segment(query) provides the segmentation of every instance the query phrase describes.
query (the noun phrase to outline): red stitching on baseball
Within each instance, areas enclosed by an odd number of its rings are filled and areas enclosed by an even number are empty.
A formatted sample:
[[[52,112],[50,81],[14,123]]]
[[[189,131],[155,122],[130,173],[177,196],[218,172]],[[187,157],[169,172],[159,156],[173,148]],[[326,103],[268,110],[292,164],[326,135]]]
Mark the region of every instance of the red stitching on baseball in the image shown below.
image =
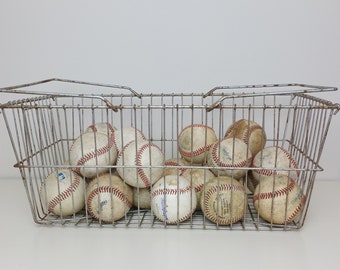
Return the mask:
[[[252,133],[253,132],[258,129],[262,129],[262,127],[256,124],[252,126],[251,125],[248,131],[248,126],[244,131],[242,135],[242,140],[247,144],[249,143],[249,139]]]
[[[205,153],[205,152],[209,151],[210,147],[214,144],[209,144],[205,146],[197,148],[198,149],[192,149],[192,151],[187,150],[183,149],[180,145],[180,143],[178,143],[178,149],[180,153],[182,156],[191,157],[195,157]],[[214,131],[211,127],[200,124],[194,124],[189,126],[188,126],[183,129],[178,137],[180,138],[183,133],[186,130],[193,127],[198,127],[206,129],[208,129],[214,132]],[[191,142],[193,142],[193,138],[191,138]]]
[[[92,159],[107,153],[112,147],[114,144],[114,130],[112,127],[112,131],[111,134],[109,138],[109,144],[97,149],[97,151],[94,151],[87,153],[79,159],[76,165],[79,166],[85,165],[86,162]],[[78,168],[75,168],[75,172],[80,173],[81,168],[80,167],[76,167]],[[71,149],[70,151],[72,151],[72,146]]]
[[[72,196],[73,192],[75,192],[79,185],[81,180],[79,176],[77,174],[73,174],[70,172],[74,179],[73,180],[71,185],[65,190],[59,194],[50,201],[48,205],[48,209],[50,212],[54,212],[54,208],[63,201],[67,199],[68,197]],[[52,174],[51,172],[50,176]]]
[[[215,166],[224,167],[241,167],[241,168],[246,166],[252,162],[252,158],[251,156],[247,159],[240,162],[231,164],[222,162],[219,158],[218,152],[219,144],[221,143],[215,143],[212,147],[211,153],[212,161],[213,161]]]
[[[151,197],[154,198],[155,196],[162,195],[172,195],[183,194],[191,190],[192,189],[191,186],[187,186],[184,188],[179,188],[181,189],[173,188],[159,188],[151,192]]]
[[[182,166],[182,165],[173,161],[167,161],[166,160],[165,165],[170,167],[175,166]],[[181,172],[179,174],[180,176],[183,175],[183,174],[186,170],[186,168],[179,168],[177,169]]]
[[[204,201],[204,213],[208,219],[216,223],[224,225],[234,223],[240,220],[244,215],[244,214],[229,219],[229,222],[225,223],[223,220],[219,220],[214,217],[218,215],[212,215],[211,210],[210,212],[209,201],[210,197],[215,193],[223,191],[233,191],[231,192],[241,191],[243,194],[245,190],[243,186],[236,185],[230,184],[223,184],[225,183],[210,187],[206,192],[205,194]]]
[[[293,212],[292,213],[288,218],[286,222],[288,223],[292,222],[301,211],[303,208],[306,201],[306,196],[304,195],[302,195],[302,198],[300,202]]]
[[[143,153],[143,152],[151,147],[155,147],[157,150],[161,152],[161,149],[156,145],[150,142],[146,142],[148,143],[144,143],[137,151],[136,157],[136,161],[135,161],[137,166],[143,166],[142,162],[141,161]],[[142,180],[146,187],[147,188],[149,188],[151,184],[151,179],[149,179],[144,170],[145,168],[144,168],[141,167],[137,168],[138,175],[139,175],[141,180]],[[151,157],[150,158],[151,160]]]
[[[88,207],[88,211],[90,215],[96,219],[99,219],[98,215],[95,213],[93,208],[92,207],[92,200],[100,193],[108,193],[113,195],[119,199],[125,204],[126,204],[128,208],[131,208],[132,207],[132,203],[123,192],[118,189],[119,188],[108,186],[98,186],[100,187],[96,187],[89,195],[87,201]],[[104,220],[102,219],[104,222],[109,220]]]
[[[289,179],[289,185],[288,185],[283,188],[278,190],[274,190],[273,192],[269,192],[256,194],[253,196],[253,202],[255,203],[257,200],[262,199],[272,199],[277,197],[284,196],[291,191],[292,191],[295,185],[295,181],[291,179]]]

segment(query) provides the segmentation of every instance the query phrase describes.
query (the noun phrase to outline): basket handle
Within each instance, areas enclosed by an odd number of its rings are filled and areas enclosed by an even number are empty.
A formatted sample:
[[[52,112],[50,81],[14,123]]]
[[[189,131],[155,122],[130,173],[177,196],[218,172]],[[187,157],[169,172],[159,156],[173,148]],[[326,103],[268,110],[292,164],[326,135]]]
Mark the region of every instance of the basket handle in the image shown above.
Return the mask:
[[[131,88],[126,86],[117,85],[109,84],[103,84],[88,82],[73,80],[56,78],[47,79],[35,82],[6,87],[0,89],[0,93],[12,93],[23,94],[42,95],[56,97],[73,97],[94,98],[99,99],[103,101],[109,108],[115,110],[113,111],[118,111],[119,106],[114,105],[106,98],[100,95],[84,94],[59,93],[53,92],[41,92],[22,90],[18,88],[30,87],[36,85],[42,84],[50,82],[61,82],[79,84],[94,86],[122,89],[130,91],[136,98],[141,98],[141,94],[138,93]]]
[[[282,90],[269,91],[251,92],[246,92],[236,93],[234,92],[225,94],[218,100],[211,105],[207,107],[207,111],[211,111],[219,106],[223,100],[230,98],[254,97],[258,96],[271,95],[290,95],[311,93],[318,92],[337,91],[336,87],[321,86],[293,83],[288,84],[274,84],[252,85],[230,86],[218,86],[213,88],[203,95],[203,98],[205,98],[213,95],[216,90],[228,90],[255,89],[289,87],[300,87],[300,89],[296,88],[289,90],[288,89]]]

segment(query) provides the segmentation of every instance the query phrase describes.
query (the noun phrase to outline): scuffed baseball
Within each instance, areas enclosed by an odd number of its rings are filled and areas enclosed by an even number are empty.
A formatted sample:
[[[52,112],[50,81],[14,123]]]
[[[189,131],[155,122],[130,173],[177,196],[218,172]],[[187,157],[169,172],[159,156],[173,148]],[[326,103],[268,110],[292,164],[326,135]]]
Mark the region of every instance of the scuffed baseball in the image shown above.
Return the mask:
[[[228,127],[225,133],[225,138],[237,138],[243,140],[248,146],[253,156],[255,156],[258,152],[264,148],[267,139],[265,131],[258,123],[245,119],[240,119]]]
[[[110,136],[115,132],[116,128],[109,123],[107,122],[97,122],[99,123],[92,124],[87,127],[84,132],[84,133],[93,132],[98,132],[106,134],[108,136]]]
[[[162,151],[158,146],[151,142],[147,141],[132,141],[127,144],[119,154],[117,160],[117,171],[121,178],[125,180],[130,186],[135,187],[144,188],[148,188],[164,175],[164,166],[165,160],[164,155]]]
[[[133,193],[131,187],[124,183],[122,179],[118,176],[107,173],[91,180],[86,188],[87,208],[88,214],[95,219],[100,221],[104,223],[111,223],[115,221],[119,220],[125,216],[127,212],[131,209],[132,205],[133,197]]]
[[[67,169],[59,169],[51,172],[44,180],[40,188],[40,196],[42,200],[42,205],[47,211],[59,216],[66,216],[78,213],[84,207],[85,203],[85,183],[81,177],[77,174],[71,170]]]
[[[206,183],[212,178],[216,177],[215,176],[209,169],[205,169],[205,168],[200,167],[198,168],[190,168],[184,171],[185,172],[181,175],[185,178],[190,182],[194,189],[196,193],[197,201],[198,203],[196,209],[199,210],[201,209],[200,202],[201,196],[204,185]]]
[[[201,208],[203,213],[206,218],[214,223],[221,225],[228,225],[240,221],[244,216],[246,212],[247,201],[247,197],[246,193],[245,188],[239,181],[228,176],[221,176],[210,179],[205,185],[201,198]]]
[[[118,150],[118,152],[121,152],[125,145],[132,141],[142,141],[147,140],[145,136],[139,129],[132,127],[125,127],[121,129],[117,129],[115,132],[115,144]]]
[[[253,199],[254,206],[261,218],[262,218],[268,222],[275,224],[281,224],[290,223],[298,217],[303,209],[305,204],[306,198],[298,184],[293,179],[289,178],[285,175],[273,175],[262,179],[255,189]]]
[[[151,190],[151,209],[154,214],[159,220],[168,224],[174,224],[182,222],[190,218],[196,208],[197,204],[197,199],[195,191],[188,180],[183,177],[175,175],[167,175],[158,180],[154,185]]]
[[[72,144],[69,153],[69,161],[71,166],[79,166],[74,168],[75,172],[83,176],[88,178],[92,178],[98,175],[109,171],[109,166],[114,164],[116,162],[117,154],[117,150],[113,142],[114,135],[108,137],[106,134],[98,132],[88,132],[80,135]]]
[[[133,193],[133,204],[136,208],[149,209],[151,208],[151,193],[149,189],[147,188],[140,188],[132,187]]]
[[[261,181],[262,178],[273,175],[285,175],[297,181],[298,175],[298,170],[294,170],[298,168],[298,165],[294,157],[290,154],[288,150],[284,149],[283,147],[275,146],[270,146],[272,147],[267,147],[260,151],[254,158],[251,166],[255,168],[252,171],[253,175],[256,180]]]
[[[187,168],[179,168],[182,166],[190,166],[190,162],[189,162],[182,158],[173,158],[165,161],[165,167],[166,165],[165,171],[165,175],[172,175],[170,174],[178,175],[176,174],[181,175],[185,172]]]
[[[183,158],[191,163],[196,164],[200,164],[204,163],[206,159],[206,155],[211,145],[217,141],[217,137],[214,130],[210,127],[202,124],[194,124],[186,127],[182,130],[178,136],[178,149]]]
[[[209,166],[220,167],[224,168],[214,169],[216,168],[210,169],[217,175],[224,175],[231,176],[237,179],[239,179],[245,176],[247,172],[245,168],[251,166],[252,159],[252,155],[249,148],[247,146],[242,140],[235,138],[226,138],[222,140],[213,144],[210,149],[208,154],[207,163]]]

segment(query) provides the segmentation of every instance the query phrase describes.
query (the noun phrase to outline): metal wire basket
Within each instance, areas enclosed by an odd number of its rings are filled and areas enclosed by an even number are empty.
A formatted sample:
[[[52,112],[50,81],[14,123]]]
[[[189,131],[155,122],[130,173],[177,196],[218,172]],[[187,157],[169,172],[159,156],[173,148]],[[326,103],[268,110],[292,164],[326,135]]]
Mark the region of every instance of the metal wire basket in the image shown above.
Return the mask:
[[[338,90],[333,87],[316,86],[301,84],[286,84],[227,86],[216,87],[206,93],[160,93],[140,94],[129,87],[58,79],[50,79],[42,81],[0,89],[2,93],[18,94],[19,98],[0,105],[2,115],[6,124],[16,159],[15,167],[19,169],[26,191],[33,218],[36,223],[100,227],[159,228],[213,229],[228,230],[292,230],[301,228],[305,220],[317,172],[323,170],[319,163],[332,117],[339,111],[340,105],[309,95],[314,92]],[[114,129],[104,129],[107,147],[112,144],[110,132],[117,133],[131,127],[135,128],[133,135],[136,140],[140,131],[148,143],[153,145],[163,153],[164,160],[182,161],[178,138],[184,128],[193,125],[200,125],[211,128],[216,133],[216,143],[219,147],[226,136],[226,130],[236,125],[242,118],[247,124],[244,139],[249,151],[250,123],[255,122],[259,125],[266,136],[263,147],[274,147],[285,150],[290,156],[294,157],[294,166],[280,167],[277,151],[270,169],[261,163],[257,167],[253,166],[254,156],[247,156],[252,162],[241,167],[234,162],[235,156],[231,157],[232,164],[226,167],[220,163],[208,163],[206,155],[203,161],[196,164],[191,156],[186,163],[158,163],[154,166],[151,160],[151,151],[149,156],[150,162],[129,164],[114,162],[104,165],[95,157],[95,164],[70,163],[72,145],[91,126],[95,126],[99,123],[109,123]],[[177,190],[175,211],[179,217],[184,202],[180,194],[180,180],[184,170],[202,169],[203,173],[202,198],[207,196],[208,173],[213,172],[218,184],[225,171],[229,171],[229,179],[243,188],[245,197],[244,210],[238,219],[223,223],[220,219],[213,221],[196,205],[204,205],[191,200],[189,212],[185,219],[169,222],[156,216],[154,207],[143,207],[141,192],[145,190],[150,192],[147,196],[151,201],[152,183],[148,186],[130,186],[118,170],[147,170],[151,173],[157,169],[163,171],[159,179],[165,183],[166,170],[173,169]],[[273,182],[282,173],[288,175],[288,180],[295,173],[294,181],[300,189],[305,202],[300,205],[299,214],[288,220],[289,205],[287,198],[283,206],[285,219],[281,223],[274,222],[273,213],[269,219],[264,219],[254,201],[261,196],[254,195],[253,174],[261,170],[269,170],[274,173]],[[99,207],[94,211],[89,203],[88,187],[92,182],[97,189],[99,185],[98,179],[105,173],[109,180],[108,187],[114,189],[116,176],[121,179],[125,190],[133,190],[134,198],[123,191],[120,195],[120,202],[124,203],[123,207],[116,202],[117,193],[111,192],[105,203],[110,205],[111,216],[119,207],[122,212],[120,218],[107,220],[100,215],[104,204],[99,194],[96,198]],[[47,193],[41,192],[45,182],[54,172],[53,180],[57,189],[54,201],[56,207],[63,208],[64,197],[70,197],[73,210],[67,214],[51,210],[50,204],[46,200]],[[232,199],[225,205],[225,201],[218,198],[223,195],[222,189],[217,188],[215,209],[221,209],[225,212],[235,212]],[[75,172],[77,176],[71,176],[71,183],[66,196],[61,183],[62,178],[66,176],[58,172],[63,171]],[[76,209],[77,201],[74,186],[75,182],[81,183],[83,205]],[[164,187],[162,204],[165,208],[170,201]],[[87,167],[95,171],[93,176],[89,177],[81,173]],[[194,196],[193,177],[187,178],[191,187],[190,199]],[[94,151],[100,151],[96,140],[97,132],[93,132]],[[208,133],[206,128],[201,138],[207,143]],[[232,150],[236,150],[235,141],[237,136],[233,134],[232,139]],[[236,189],[231,188],[231,197],[237,197]],[[272,210],[276,207],[273,197],[269,205]],[[242,177],[236,177],[236,170],[243,170]],[[122,132],[119,136],[123,140],[127,135]],[[84,152],[84,147],[82,143],[79,151]],[[221,149],[218,153],[218,159],[223,154]],[[125,145],[121,144],[120,149],[121,154]],[[289,180],[285,189],[290,190]],[[191,141],[189,145],[193,146],[195,142]],[[205,151],[210,152],[211,145]],[[69,93],[71,88],[76,93]],[[276,194],[273,186],[272,194]]]

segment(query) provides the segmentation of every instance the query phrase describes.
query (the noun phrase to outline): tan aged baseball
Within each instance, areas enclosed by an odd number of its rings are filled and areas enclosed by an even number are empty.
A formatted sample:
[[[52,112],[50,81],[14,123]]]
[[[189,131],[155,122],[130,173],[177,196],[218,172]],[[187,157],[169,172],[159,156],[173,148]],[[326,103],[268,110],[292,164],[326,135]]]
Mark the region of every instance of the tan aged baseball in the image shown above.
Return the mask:
[[[267,147],[262,150],[254,157],[252,165],[254,168],[252,171],[254,178],[259,181],[267,176],[270,176],[274,174],[286,175],[295,180],[297,180],[298,176],[298,170],[294,170],[298,168],[297,163],[293,156],[289,152],[289,151],[281,147],[275,146],[270,146],[272,147]]]
[[[201,206],[200,205],[200,201],[203,188],[205,183],[207,183],[210,179],[215,177],[215,176],[209,169],[205,169],[205,168],[200,167],[198,168],[189,168],[181,175],[185,178],[190,182],[194,189],[196,193],[197,201],[198,203],[196,209],[200,211]]]
[[[151,193],[149,189],[147,188],[140,188],[132,187],[133,193],[133,204],[136,208],[149,209],[151,208]]]
[[[109,138],[106,134],[99,132],[88,132],[81,135],[75,140],[71,146],[69,153],[69,159],[70,165],[75,166],[74,170],[81,175],[88,178],[92,178],[102,173],[109,171],[109,166],[114,164],[116,162],[117,154],[117,150],[113,142],[113,134]]]
[[[109,123],[107,122],[99,122],[94,124],[93,124],[87,127],[84,133],[93,132],[100,132],[106,134],[107,136],[111,136],[115,131],[117,129]]]
[[[245,143],[241,139],[235,138],[226,138],[216,143],[211,146],[208,155],[207,162],[208,166],[223,167],[218,169],[210,169],[217,175],[224,175],[231,176],[237,179],[239,179],[246,175],[247,171],[244,167],[250,167],[252,160],[252,155],[249,149]]]
[[[162,151],[158,146],[151,142],[147,141],[142,141],[138,142],[134,141],[130,141],[119,154],[117,160],[117,171],[121,178],[125,180],[130,186],[142,188],[148,188],[164,175],[164,166],[165,160],[164,155]]]
[[[245,119],[240,119],[228,127],[225,134],[225,138],[237,138],[243,140],[248,146],[253,156],[255,156],[258,152],[264,148],[267,139],[266,134],[263,128],[256,122]]]
[[[133,127],[124,127],[124,128],[116,130],[115,133],[115,144],[118,150],[118,152],[122,151],[125,145],[132,141],[142,141],[146,140],[146,138],[142,132],[140,130]]]
[[[87,209],[89,214],[95,219],[101,222],[106,223],[111,223],[120,219],[124,217],[129,210],[130,210],[132,206],[133,194],[131,187],[124,183],[122,179],[118,176],[107,173],[91,180],[88,185],[86,189],[87,203]]]
[[[293,179],[289,178],[285,175],[273,175],[262,179],[255,189],[253,199],[255,209],[256,209],[261,217],[268,222],[275,224],[281,224],[290,223],[296,219],[304,208],[306,198],[298,184]]]
[[[190,162],[182,158],[173,158],[165,161],[165,167],[166,165],[165,171],[165,175],[172,175],[170,174],[178,175],[176,174],[181,175],[185,172],[187,168],[181,168],[181,166],[190,166]]]
[[[40,194],[42,201],[43,207],[53,214],[60,216],[66,216],[78,213],[84,207],[85,203],[85,183],[83,179],[76,173],[69,169],[59,169],[51,172],[45,179],[41,186],[40,190]]]
[[[176,175],[168,175],[159,179],[154,185],[151,190],[151,209],[154,214],[159,220],[168,224],[174,224],[182,222],[190,218],[196,208],[197,204],[197,200],[195,191],[188,180],[180,176]]]
[[[221,176],[210,179],[205,185],[201,198],[201,208],[203,213],[205,217],[214,223],[221,225],[228,225],[237,222],[243,218],[246,212],[247,198],[245,188],[239,181],[228,176]]]
[[[202,124],[194,124],[186,127],[181,131],[178,137],[178,149],[183,158],[191,163],[196,164],[200,164],[204,163],[206,159],[206,155],[211,145],[217,141],[217,137],[214,130],[210,127]]]

